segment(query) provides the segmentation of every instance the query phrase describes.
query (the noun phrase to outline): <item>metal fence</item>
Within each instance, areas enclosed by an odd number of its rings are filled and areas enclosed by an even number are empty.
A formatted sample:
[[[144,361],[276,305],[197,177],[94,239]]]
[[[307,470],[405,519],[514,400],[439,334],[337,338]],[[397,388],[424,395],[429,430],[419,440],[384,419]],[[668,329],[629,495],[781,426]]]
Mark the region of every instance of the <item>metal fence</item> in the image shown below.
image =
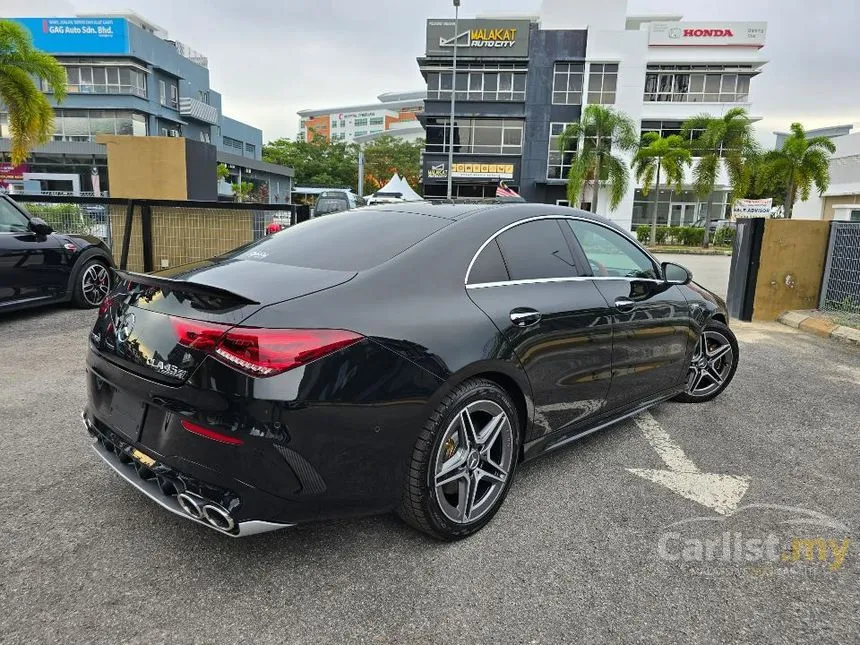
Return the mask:
[[[819,307],[821,310],[851,314],[860,314],[860,223],[846,222],[832,222],[830,231],[829,242],[822,284]]]
[[[288,226],[307,217],[303,210],[291,204],[273,204],[164,200],[155,200],[39,195],[11,195],[33,215],[45,219],[57,232],[98,236],[110,246],[116,263],[120,268],[146,272],[202,260],[221,254],[265,235],[267,226],[273,222]]]

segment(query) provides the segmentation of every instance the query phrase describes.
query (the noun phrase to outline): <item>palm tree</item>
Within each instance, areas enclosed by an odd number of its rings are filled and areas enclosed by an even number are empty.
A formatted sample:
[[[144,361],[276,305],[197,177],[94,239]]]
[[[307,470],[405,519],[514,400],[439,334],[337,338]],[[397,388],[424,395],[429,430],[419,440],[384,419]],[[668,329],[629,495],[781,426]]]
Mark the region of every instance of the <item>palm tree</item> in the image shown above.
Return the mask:
[[[824,192],[830,184],[829,158],[836,148],[834,143],[826,137],[817,137],[807,138],[804,127],[799,123],[792,123],[791,133],[786,139],[781,150],[765,153],[757,167],[756,188],[762,190],[774,190],[781,185],[787,185],[785,200],[785,218],[791,218],[794,202],[799,192],[802,200],[808,199],[813,183],[820,194]]]
[[[691,154],[684,141],[679,135],[671,135],[664,138],[655,132],[646,132],[642,138],[642,142],[633,159],[633,166],[636,178],[642,185],[642,194],[647,197],[652,185],[656,186],[650,238],[651,247],[656,244],[657,215],[661,182],[661,171],[665,174],[666,184],[671,190],[675,186],[679,191],[683,185],[684,167],[691,164]]]
[[[684,140],[692,139],[691,148],[694,155],[698,157],[693,173],[694,189],[699,199],[706,199],[706,212],[702,247],[708,247],[709,225],[714,188],[721,168],[724,164],[727,171],[732,194],[737,198],[744,197],[750,185],[751,175],[751,167],[746,161],[756,155],[757,149],[752,129],[752,123],[745,109],[739,107],[730,109],[721,117],[714,117],[704,114],[691,118],[683,124],[682,136]]]
[[[4,104],[9,116],[9,127],[11,135],[11,160],[13,164],[23,164],[33,147],[48,140],[54,132],[52,106],[35,82],[35,78],[45,79],[57,102],[62,101],[66,93],[66,76],[64,68],[51,56],[34,48],[29,32],[19,24],[8,20],[0,20],[0,103]]]
[[[593,186],[591,206],[591,212],[597,213],[599,182],[605,182],[609,189],[609,210],[617,209],[627,190],[629,179],[629,170],[626,163],[613,152],[634,150],[637,144],[636,128],[629,116],[610,107],[595,104],[586,106],[579,123],[569,124],[559,138],[559,149],[562,155],[567,151],[576,150],[568,177],[567,196],[570,204],[579,204],[584,182],[589,179]]]

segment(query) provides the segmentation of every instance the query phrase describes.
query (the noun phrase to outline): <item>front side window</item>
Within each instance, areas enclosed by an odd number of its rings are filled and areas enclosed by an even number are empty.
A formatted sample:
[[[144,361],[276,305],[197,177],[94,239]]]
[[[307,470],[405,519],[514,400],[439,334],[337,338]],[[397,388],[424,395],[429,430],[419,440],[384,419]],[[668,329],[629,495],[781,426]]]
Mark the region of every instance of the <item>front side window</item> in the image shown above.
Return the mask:
[[[573,258],[558,221],[553,219],[544,219],[521,224],[500,234],[497,239],[511,280],[526,280],[573,277],[578,275]]]
[[[11,204],[7,200],[0,198],[0,233],[17,232],[26,232],[28,229],[28,220]]]
[[[598,277],[626,277],[652,279],[657,279],[659,275],[653,262],[634,242],[622,234],[597,224],[581,220],[567,220],[587,259],[594,275]]]

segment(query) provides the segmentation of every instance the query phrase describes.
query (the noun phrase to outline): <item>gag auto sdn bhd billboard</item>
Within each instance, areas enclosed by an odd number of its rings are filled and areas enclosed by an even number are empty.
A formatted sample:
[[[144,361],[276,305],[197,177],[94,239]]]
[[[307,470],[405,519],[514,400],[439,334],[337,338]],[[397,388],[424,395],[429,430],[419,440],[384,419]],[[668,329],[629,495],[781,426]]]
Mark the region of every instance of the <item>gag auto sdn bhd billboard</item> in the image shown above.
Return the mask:
[[[31,33],[35,47],[50,54],[124,54],[129,53],[128,27],[125,18],[98,18],[59,17],[57,18],[20,18],[14,19]]]
[[[426,36],[426,56],[442,56],[449,57],[453,55],[454,47],[456,43],[458,57],[515,57],[524,58],[528,57],[529,30],[530,22],[526,20],[480,19],[467,19],[459,21],[455,35],[455,21],[447,19],[429,19],[427,23]]]

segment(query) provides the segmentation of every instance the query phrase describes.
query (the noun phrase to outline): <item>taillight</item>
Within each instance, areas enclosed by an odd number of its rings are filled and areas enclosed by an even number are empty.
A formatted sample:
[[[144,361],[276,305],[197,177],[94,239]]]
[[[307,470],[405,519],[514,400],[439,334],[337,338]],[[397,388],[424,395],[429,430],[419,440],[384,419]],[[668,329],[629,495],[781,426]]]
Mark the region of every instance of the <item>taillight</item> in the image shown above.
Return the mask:
[[[205,438],[222,443],[230,445],[241,445],[245,442],[242,439],[219,432],[184,419],[180,423],[184,429],[192,433]]]
[[[171,320],[180,345],[211,353],[220,361],[252,376],[266,377],[275,375],[308,363],[359,341],[363,336],[346,330],[317,329],[270,329],[243,327],[230,327],[220,324],[196,321],[172,317]]]

